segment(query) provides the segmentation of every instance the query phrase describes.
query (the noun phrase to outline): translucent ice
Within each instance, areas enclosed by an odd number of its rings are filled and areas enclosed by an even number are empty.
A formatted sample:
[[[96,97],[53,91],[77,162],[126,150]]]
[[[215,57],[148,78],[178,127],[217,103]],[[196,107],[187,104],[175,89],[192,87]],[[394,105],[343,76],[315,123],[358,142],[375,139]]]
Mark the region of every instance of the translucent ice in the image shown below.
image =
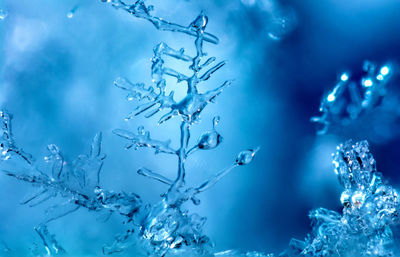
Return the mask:
[[[103,253],[110,254],[121,252],[138,242],[149,256],[214,256],[211,240],[202,231],[206,218],[187,211],[182,205],[187,202],[200,203],[197,195],[211,187],[236,167],[249,164],[254,158],[257,149],[240,152],[235,161],[232,157],[231,164],[195,187],[187,187],[185,182],[186,174],[186,160],[195,149],[212,150],[221,144],[222,136],[215,130],[220,119],[217,115],[212,122],[212,130],[204,132],[194,145],[191,141],[190,128],[200,121],[200,114],[232,81],[227,80],[213,89],[203,92],[198,91],[199,84],[210,79],[215,72],[225,65],[224,60],[213,65],[216,60],[215,56],[204,59],[203,43],[208,42],[214,44],[218,43],[217,37],[204,31],[208,23],[208,17],[202,12],[187,26],[179,25],[151,15],[152,7],[145,4],[143,0],[138,0],[133,4],[128,4],[119,0],[102,0],[112,4],[115,8],[124,10],[136,17],[150,21],[157,29],[182,33],[194,37],[195,56],[188,56],[183,49],[173,49],[165,43],[161,43],[154,47],[151,70],[152,84],[148,86],[142,83],[132,83],[128,79],[120,77],[115,80],[114,85],[127,93],[127,101],[136,100],[142,102],[127,118],[128,120],[143,113],[148,119],[159,112],[165,111],[159,120],[158,125],[174,117],[179,118],[180,125],[177,130],[180,135],[179,148],[172,148],[169,140],[158,140],[151,137],[150,133],[140,125],[135,133],[124,129],[115,129],[113,133],[127,141],[126,149],[153,148],[155,152],[173,155],[177,160],[176,176],[172,179],[145,167],[139,169],[138,174],[169,185],[159,202],[154,204],[145,204],[141,198],[134,193],[116,192],[106,190],[101,186],[100,174],[105,156],[102,152],[102,133],[94,135],[89,153],[80,155],[73,161],[66,159],[57,146],[52,144],[47,147],[48,155],[36,161],[15,144],[11,129],[11,115],[5,111],[0,112],[1,135],[1,148],[0,169],[7,175],[31,184],[35,189],[22,203],[31,206],[37,206],[56,197],[63,200],[46,208],[42,223],[36,229],[48,256],[65,252],[47,228],[48,223],[65,216],[81,208],[97,213],[106,220],[113,213],[121,215],[124,221],[124,232],[115,236],[115,241],[103,247]],[[174,92],[166,93],[166,77],[176,78],[177,83],[187,83],[187,93],[181,101],[174,100]],[[185,63],[192,74],[186,75],[174,68],[165,66],[164,58],[172,58]],[[16,163],[10,163],[14,159],[21,159]],[[245,255],[249,256],[264,256],[262,255]]]
[[[364,74],[359,82],[354,80],[351,75],[347,72],[341,74],[334,88],[324,95],[321,101],[319,111],[323,114],[318,117],[312,117],[311,121],[318,124],[318,134],[325,134],[331,131],[339,133],[342,131],[355,131],[362,132],[365,137],[376,142],[382,141],[387,138],[398,134],[392,128],[397,127],[399,121],[398,108],[399,102],[397,98],[387,93],[388,91],[387,85],[391,80],[393,72],[393,67],[388,63],[379,67],[376,64],[366,61],[363,66]],[[367,129],[363,132],[356,128],[360,126],[366,126],[367,122],[371,128]],[[388,131],[391,133],[379,134],[379,131]],[[374,124],[370,124],[372,119]],[[381,129],[383,125],[386,129]],[[379,125],[380,128],[374,127]]]
[[[335,171],[343,190],[340,200],[343,205],[342,214],[322,208],[316,209],[310,212],[309,216],[312,222],[313,232],[303,241],[293,239],[288,250],[282,256],[340,256],[381,257],[398,256],[399,252],[396,248],[392,230],[399,224],[400,201],[397,191],[383,181],[382,176],[376,169],[374,158],[370,152],[366,141],[354,143],[349,141],[338,147],[337,152],[334,156]]]

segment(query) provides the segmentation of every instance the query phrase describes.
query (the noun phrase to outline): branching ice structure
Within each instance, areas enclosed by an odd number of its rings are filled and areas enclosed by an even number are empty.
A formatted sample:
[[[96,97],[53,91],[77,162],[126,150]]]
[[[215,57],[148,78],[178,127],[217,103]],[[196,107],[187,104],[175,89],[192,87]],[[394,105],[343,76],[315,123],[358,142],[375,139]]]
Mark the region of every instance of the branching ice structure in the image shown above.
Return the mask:
[[[366,141],[353,143],[349,141],[340,145],[333,161],[340,185],[344,188],[340,200],[343,206],[342,214],[322,208],[311,211],[309,215],[312,222],[312,233],[303,241],[292,239],[290,248],[280,256],[312,256],[323,257],[327,256],[372,257],[381,257],[398,256],[399,252],[395,244],[393,230],[399,222],[400,206],[400,199],[396,190],[384,182],[381,173],[377,172],[375,160],[370,152]]]
[[[210,76],[226,63],[221,62],[204,71],[216,59],[212,56],[203,62],[203,42],[219,43],[216,37],[204,31],[208,21],[203,12],[188,26],[173,24],[150,14],[151,9],[140,0],[131,5],[118,0],[106,0],[115,7],[124,10],[137,17],[149,20],[157,29],[173,31],[187,34],[195,38],[196,56],[192,57],[186,54],[183,49],[175,50],[163,42],[155,47],[152,62],[152,74],[154,85],[134,84],[123,78],[118,78],[115,82],[116,86],[128,92],[128,98],[146,102],[137,107],[127,118],[132,118],[143,113],[148,118],[165,109],[167,113],[158,120],[160,124],[176,116],[180,118],[180,146],[177,150],[170,146],[170,141],[155,140],[141,125],[136,133],[120,129],[113,132],[128,141],[127,148],[153,148],[155,152],[177,156],[178,162],[177,177],[170,178],[144,167],[137,170],[139,174],[170,186],[159,202],[153,205],[145,204],[139,196],[133,193],[107,191],[100,186],[100,174],[105,156],[101,150],[102,133],[95,134],[90,151],[71,162],[65,159],[57,146],[48,145],[49,154],[44,159],[44,165],[16,145],[11,126],[12,116],[5,110],[0,112],[1,135],[0,140],[0,170],[10,176],[33,185],[36,189],[34,193],[21,202],[33,207],[57,197],[65,201],[46,209],[45,220],[35,228],[49,256],[66,252],[47,229],[48,223],[82,208],[101,214],[106,218],[114,212],[125,218],[126,231],[117,236],[113,244],[104,247],[103,252],[109,254],[120,252],[138,241],[150,256],[176,256],[273,257],[273,254],[266,255],[256,252],[242,254],[235,250],[214,253],[208,237],[201,232],[205,219],[196,214],[189,214],[181,205],[186,202],[200,203],[196,195],[211,187],[235,167],[250,164],[258,149],[250,149],[241,152],[231,166],[219,172],[197,187],[185,187],[186,159],[197,150],[215,149],[222,141],[222,137],[216,129],[220,117],[214,117],[212,130],[203,133],[194,145],[190,146],[190,128],[198,121],[202,110],[220,94],[230,81],[212,90],[200,93],[198,89],[199,83],[208,80]],[[343,206],[342,213],[319,208],[310,212],[313,229],[304,241],[293,239],[288,249],[278,256],[284,257],[307,256],[328,257],[381,257],[398,256],[393,231],[399,220],[399,200],[397,191],[385,183],[377,171],[366,141],[355,143],[349,142],[339,146],[334,158],[335,171],[344,190],[340,199]],[[363,94],[357,94],[355,84],[348,83],[349,74],[342,74],[340,83],[324,99],[321,106],[322,117],[312,119],[324,125],[323,134],[333,122],[342,121],[341,114],[353,120],[375,106],[385,94],[385,86],[390,70],[390,66],[383,66],[377,74],[373,65],[366,64],[368,76],[363,81]],[[170,76],[187,85],[187,95],[180,101],[175,101],[173,92],[167,95],[165,76]],[[192,75],[186,75],[174,69],[164,66],[164,57],[170,57],[188,63]],[[348,88],[350,96],[350,105],[339,105],[339,100]],[[3,243],[1,251],[8,252],[9,248]]]
[[[389,63],[378,68],[376,64],[366,61],[363,66],[364,75],[360,82],[353,81],[350,74],[346,72],[340,75],[339,80],[334,88],[322,98],[319,110],[322,114],[320,117],[312,117],[311,121],[319,124],[318,134],[324,134],[331,130],[349,130],[349,126],[364,117],[370,115],[374,112],[380,113],[377,116],[385,117],[387,121],[382,123],[396,122],[399,117],[398,99],[388,95],[387,85],[393,76],[393,66]],[[365,119],[371,119],[370,116]]]
[[[164,193],[160,202],[154,205],[144,204],[140,197],[133,193],[116,192],[104,190],[100,184],[100,173],[105,157],[101,150],[102,133],[98,133],[94,138],[90,152],[80,156],[72,162],[65,160],[57,145],[49,145],[44,167],[32,157],[16,146],[11,131],[11,115],[5,111],[1,111],[1,126],[2,130],[0,168],[5,174],[33,185],[38,189],[22,203],[34,207],[54,197],[61,197],[65,201],[47,209],[44,221],[35,229],[42,241],[48,255],[55,255],[65,252],[47,228],[48,223],[71,213],[82,207],[106,215],[117,213],[125,217],[126,232],[117,236],[114,243],[103,248],[105,255],[121,251],[138,241],[143,245],[148,255],[157,256],[177,255],[186,256],[213,256],[212,245],[208,237],[201,232],[206,219],[183,209],[182,204],[190,200],[197,206],[200,202],[197,195],[209,188],[236,167],[249,164],[253,159],[258,149],[251,149],[240,152],[232,165],[220,171],[197,187],[185,187],[186,159],[197,150],[208,150],[216,148],[222,141],[222,137],[215,129],[220,117],[213,118],[213,129],[202,134],[195,144],[190,147],[190,129],[197,122],[203,109],[217,97],[232,81],[226,81],[216,88],[202,93],[198,87],[200,83],[209,80],[212,75],[226,63],[220,62],[207,69],[217,58],[211,57],[203,61],[206,55],[203,51],[203,42],[218,43],[217,37],[204,31],[209,19],[202,12],[188,27],[171,23],[150,14],[152,7],[147,7],[143,1],[139,0],[130,5],[118,0],[109,0],[114,7],[125,10],[137,17],[146,19],[155,25],[157,29],[183,33],[195,37],[196,56],[192,57],[186,54],[183,49],[176,50],[163,43],[158,44],[154,49],[151,73],[154,85],[147,87],[143,84],[134,84],[123,78],[118,78],[115,82],[116,86],[128,92],[128,99],[135,98],[146,103],[140,105],[129,115],[128,119],[143,113],[148,118],[165,109],[167,113],[160,118],[159,125],[177,115],[181,119],[180,130],[180,147],[174,150],[170,145],[170,141],[154,140],[141,125],[136,133],[120,129],[114,130],[115,134],[130,141],[127,148],[137,148],[143,147],[154,148],[156,153],[162,153],[177,156],[178,162],[177,177],[170,179],[147,168],[139,168],[139,174],[169,185],[169,189]],[[174,92],[166,94],[166,76],[176,77],[178,83],[187,83],[187,95],[180,101],[174,101]],[[186,75],[172,68],[164,66],[164,57],[171,57],[187,63],[192,74]]]

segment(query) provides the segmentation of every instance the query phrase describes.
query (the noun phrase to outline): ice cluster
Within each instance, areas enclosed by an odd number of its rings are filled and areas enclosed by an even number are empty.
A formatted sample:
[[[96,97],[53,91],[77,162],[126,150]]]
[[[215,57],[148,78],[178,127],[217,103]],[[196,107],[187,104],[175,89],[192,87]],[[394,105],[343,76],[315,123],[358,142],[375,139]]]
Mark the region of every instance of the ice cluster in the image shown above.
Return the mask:
[[[312,256],[325,257],[329,256],[342,257],[364,257],[368,256],[381,257],[398,256],[399,252],[396,246],[394,232],[399,222],[400,200],[397,191],[384,181],[381,173],[377,172],[375,160],[370,152],[367,141],[355,142],[349,141],[338,146],[337,152],[333,157],[333,162],[339,182],[343,189],[340,199],[343,206],[342,213],[322,208],[315,209],[309,213],[312,224],[312,231],[304,241],[292,239],[289,249],[280,256]]]
[[[396,73],[396,66],[392,63],[388,62],[381,66],[366,60],[363,65],[363,74],[361,78],[355,75],[345,72],[340,75],[335,87],[323,96],[319,109],[321,116],[312,117],[310,120],[318,125],[318,135],[330,133],[352,138],[357,134],[376,143],[384,142],[399,135],[397,129],[400,122],[399,94],[393,84]],[[363,131],[358,130],[361,125],[365,128]],[[372,120],[376,122],[369,122]]]

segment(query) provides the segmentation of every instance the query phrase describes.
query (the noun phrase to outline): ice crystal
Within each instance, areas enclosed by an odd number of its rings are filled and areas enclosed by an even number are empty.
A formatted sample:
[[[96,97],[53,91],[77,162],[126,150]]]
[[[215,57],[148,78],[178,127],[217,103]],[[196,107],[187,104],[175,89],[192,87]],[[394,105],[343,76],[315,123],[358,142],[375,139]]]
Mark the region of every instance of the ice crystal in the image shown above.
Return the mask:
[[[340,199],[343,209],[341,214],[337,212],[321,208],[316,209],[310,212],[309,216],[311,220],[313,229],[311,234],[303,241],[292,239],[290,247],[282,256],[316,256],[320,257],[331,256],[369,256],[382,257],[397,256],[398,252],[395,245],[393,230],[399,222],[400,200],[397,191],[383,180],[381,173],[377,172],[375,160],[370,152],[366,141],[353,143],[349,141],[340,145],[333,161],[339,182],[343,189]]]
[[[1,127],[2,131],[0,169],[7,175],[29,183],[36,188],[35,192],[21,203],[34,207],[55,197],[61,198],[65,201],[46,209],[44,221],[35,229],[39,236],[48,255],[55,255],[65,252],[47,228],[48,223],[83,208],[108,216],[114,212],[125,218],[125,232],[116,236],[113,243],[102,248],[105,254],[120,252],[138,241],[143,247],[148,255],[157,256],[179,255],[184,256],[214,256],[210,239],[201,230],[207,218],[187,212],[182,205],[189,201],[196,205],[200,204],[197,195],[211,187],[234,168],[250,164],[259,148],[241,151],[231,165],[212,176],[196,187],[185,187],[186,166],[185,161],[197,150],[210,150],[219,146],[223,137],[217,132],[216,127],[220,119],[217,115],[213,120],[212,130],[204,132],[193,146],[190,140],[190,128],[200,120],[200,114],[209,103],[214,102],[217,97],[232,82],[228,80],[212,90],[201,92],[198,88],[200,83],[208,80],[218,70],[225,65],[224,60],[211,66],[216,60],[215,56],[204,60],[203,42],[218,43],[218,37],[205,32],[209,18],[202,12],[187,26],[175,24],[150,14],[152,7],[139,0],[130,5],[118,0],[107,0],[116,8],[125,10],[134,16],[150,21],[157,29],[183,33],[194,37],[196,56],[188,56],[183,49],[176,50],[163,43],[158,44],[154,49],[151,72],[153,84],[149,86],[139,83],[132,83],[124,78],[117,78],[114,85],[128,93],[127,100],[137,99],[142,102],[126,119],[130,119],[143,113],[148,118],[162,111],[167,111],[159,120],[158,125],[176,116],[180,118],[180,146],[176,150],[170,146],[170,140],[158,140],[151,137],[150,133],[140,125],[136,133],[118,128],[112,132],[128,141],[126,148],[152,148],[157,152],[177,156],[177,174],[175,178],[168,178],[143,166],[137,173],[170,186],[157,204],[146,204],[138,195],[131,193],[107,191],[100,186],[100,174],[105,156],[101,150],[102,134],[98,133],[93,139],[89,153],[80,155],[73,161],[67,160],[56,145],[47,146],[48,155],[43,158],[44,165],[16,146],[11,129],[11,115],[5,111],[1,112]],[[174,100],[174,92],[166,93],[166,76],[177,78],[177,83],[184,83],[188,86],[186,96],[180,101]],[[166,67],[163,60],[167,57],[186,62],[192,75],[186,75],[170,67]],[[245,256],[262,256],[249,253]]]
[[[359,82],[351,78],[351,74],[347,72],[341,74],[338,81],[333,89],[326,94],[322,98],[319,110],[322,114],[320,117],[312,117],[311,120],[319,125],[318,134],[324,134],[330,131],[342,132],[343,131],[352,131],[352,125],[358,128],[357,124],[367,124],[371,122],[362,122],[365,120],[382,120],[375,125],[371,123],[372,129],[365,130],[370,134],[365,133],[365,137],[376,141],[384,139],[390,135],[370,135],[373,133],[377,134],[384,129],[379,129],[372,126],[383,126],[387,123],[385,131],[390,131],[393,124],[398,122],[399,114],[398,107],[398,99],[392,95],[388,95],[388,90],[387,86],[394,74],[393,65],[388,63],[379,67],[376,64],[366,61],[363,66],[364,75]],[[398,134],[394,131],[386,134]]]

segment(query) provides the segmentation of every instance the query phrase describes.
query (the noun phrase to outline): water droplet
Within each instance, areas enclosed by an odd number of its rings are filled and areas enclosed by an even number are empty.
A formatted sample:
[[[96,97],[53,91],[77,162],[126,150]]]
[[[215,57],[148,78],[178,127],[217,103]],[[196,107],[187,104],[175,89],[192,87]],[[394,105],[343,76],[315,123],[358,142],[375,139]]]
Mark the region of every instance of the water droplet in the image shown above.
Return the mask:
[[[200,149],[205,150],[207,150],[215,148],[223,141],[223,137],[215,130],[215,126],[219,123],[220,118],[219,116],[215,116],[213,120],[213,130],[203,133],[200,137],[198,141],[197,147]]]
[[[130,101],[134,100],[134,96],[132,94],[128,94],[126,98],[129,102]]]
[[[297,20],[295,12],[291,9],[283,9],[273,15],[268,25],[267,26],[267,34],[270,39],[278,41],[284,38],[290,34],[295,28],[297,25]]]
[[[153,10],[153,6],[146,6],[143,0],[138,0],[140,1],[136,1],[132,6],[130,6],[129,10],[134,13],[139,14],[145,15],[149,15],[149,12]]]
[[[73,18],[78,8],[78,6],[74,6],[67,14],[67,18],[71,19],[72,18]]]
[[[340,200],[343,206],[347,208],[351,206],[350,198],[350,194],[346,191],[344,191],[341,195]]]
[[[256,150],[251,149],[245,150],[239,153],[235,161],[237,165],[246,165],[250,163],[251,163],[254,158],[255,155],[259,149],[259,148],[254,149]]]
[[[390,70],[389,71],[389,67],[387,66],[385,66],[381,68],[380,73],[384,76],[388,75]]]
[[[342,82],[343,81],[347,81],[349,79],[349,75],[347,73],[343,73],[340,78]]]
[[[203,12],[199,14],[195,20],[191,23],[189,27],[193,28],[197,30],[204,30],[208,22],[208,18]]]
[[[332,102],[335,101],[336,98],[334,94],[332,93],[327,96],[327,100],[328,102]]]
[[[364,79],[362,83],[364,87],[371,87],[373,85],[373,81],[370,79]]]
[[[200,199],[199,199],[194,196],[191,198],[191,199],[194,205],[200,205],[201,202]]]
[[[223,138],[217,131],[213,130],[215,131],[210,131],[203,134],[202,135],[199,140],[198,144],[198,148],[203,150],[207,150],[215,148],[223,141]]]
[[[0,9],[0,20],[4,20],[8,15],[8,12],[2,9]]]
[[[144,126],[139,126],[138,129],[138,134],[141,135],[145,135]]]
[[[361,207],[364,204],[365,200],[365,193],[362,191],[356,191],[352,196],[351,198],[353,206],[357,207],[357,208]]]
[[[220,116],[215,116],[213,119],[213,127],[215,130],[216,125],[220,122]]]

